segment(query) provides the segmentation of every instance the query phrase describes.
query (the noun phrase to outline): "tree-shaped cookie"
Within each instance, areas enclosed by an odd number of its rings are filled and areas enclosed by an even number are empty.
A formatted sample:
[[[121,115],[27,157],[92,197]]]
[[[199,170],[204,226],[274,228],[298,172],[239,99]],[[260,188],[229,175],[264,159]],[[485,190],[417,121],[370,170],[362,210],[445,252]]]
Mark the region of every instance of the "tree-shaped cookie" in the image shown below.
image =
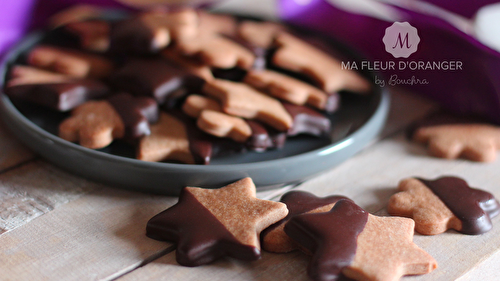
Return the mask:
[[[272,58],[272,62],[276,65],[285,69],[304,74],[312,79],[327,93],[332,93],[341,90],[349,90],[357,92],[366,92],[370,90],[370,86],[369,82],[354,71],[342,69],[339,61],[328,54],[309,44],[285,32],[281,32],[276,37],[274,42],[278,48]]]
[[[209,66],[220,68],[232,68],[237,66],[244,69],[249,69],[254,65],[255,56],[250,50],[227,38],[216,34],[200,34],[200,36],[179,41],[176,46],[177,50],[184,55],[198,58]]]
[[[428,235],[433,235],[442,233],[449,229],[453,229],[466,234],[480,234],[488,231],[492,228],[491,218],[500,213],[500,204],[490,193],[469,187],[467,183],[462,179],[455,177],[444,177],[434,180],[427,180],[416,178],[409,178],[401,181],[398,188],[400,192],[397,193],[391,197],[388,206],[388,212],[393,215],[410,217],[414,219],[416,226],[415,228],[417,232]]]
[[[437,267],[436,261],[427,253],[413,243],[414,223],[412,219],[396,217],[380,217],[369,214],[351,201],[345,200],[339,200],[330,212],[322,213],[304,214],[293,217],[285,226],[285,232],[293,239],[313,255],[308,268],[308,275],[315,280],[335,280],[341,274],[356,280],[379,280],[389,281],[396,280],[405,275],[427,274]]]
[[[207,189],[192,187],[187,187],[182,190],[178,203],[152,218],[147,225],[147,235],[154,239],[173,242],[177,244],[176,258],[179,264],[187,266],[196,266],[209,263],[224,256],[228,256],[244,260],[255,260],[260,258],[259,234],[265,228],[286,216],[288,212],[285,204],[266,200],[257,199],[255,186],[251,178],[245,178],[236,182],[218,189]]]
[[[429,151],[432,155],[443,158],[452,159],[463,157],[474,161],[485,162],[493,162],[496,158],[497,152],[500,148],[500,128],[496,126],[483,124],[448,124],[446,125],[440,125],[417,128],[412,137],[414,141],[421,143],[428,144]]]
[[[328,94],[313,86],[294,78],[281,73],[269,70],[261,70],[257,71],[249,71],[245,77],[244,82],[272,96],[297,105],[304,105],[306,104],[321,110],[324,110],[328,112],[334,112],[338,107],[340,96],[335,92]]]
[[[220,101],[223,111],[228,114],[250,119],[256,119],[265,123],[281,131],[288,130],[292,125],[293,121],[290,115],[279,101],[256,90],[245,84],[219,79],[215,79],[212,81],[208,81],[203,87],[203,92],[208,95]]]
[[[34,48],[28,55],[27,60],[30,65],[74,77],[79,78],[101,78],[109,76],[113,70],[114,66],[112,62],[106,58],[102,56],[86,53],[75,50],[45,45],[41,45]]]

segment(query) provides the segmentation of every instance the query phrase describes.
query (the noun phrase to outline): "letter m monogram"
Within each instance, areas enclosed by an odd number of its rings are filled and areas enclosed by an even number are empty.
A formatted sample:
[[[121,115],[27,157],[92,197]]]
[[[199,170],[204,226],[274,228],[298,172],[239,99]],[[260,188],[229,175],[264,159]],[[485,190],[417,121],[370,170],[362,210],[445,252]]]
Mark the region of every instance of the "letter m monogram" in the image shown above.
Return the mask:
[[[392,47],[392,49],[395,49],[399,44],[399,48],[401,48],[402,49],[405,44],[407,49],[411,48],[412,44],[411,46],[408,39],[408,33],[405,34],[404,38],[402,38],[402,34],[400,33],[399,32],[395,43]]]

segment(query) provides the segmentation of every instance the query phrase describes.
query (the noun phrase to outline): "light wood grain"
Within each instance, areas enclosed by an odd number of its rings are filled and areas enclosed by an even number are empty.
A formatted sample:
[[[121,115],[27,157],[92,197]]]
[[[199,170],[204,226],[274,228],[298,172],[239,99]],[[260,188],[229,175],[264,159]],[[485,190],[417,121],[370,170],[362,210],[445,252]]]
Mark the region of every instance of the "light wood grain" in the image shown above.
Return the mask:
[[[74,200],[93,189],[102,188],[102,186],[68,174],[42,161],[34,161],[12,170],[10,170],[0,175],[0,234],[14,229],[70,201]]]
[[[18,141],[5,126],[1,120],[0,122],[0,173],[5,170],[32,159],[36,156],[27,148]]]
[[[139,266],[146,260],[157,255],[168,248],[169,244],[156,241],[145,236],[145,230],[146,222],[154,215],[175,202],[178,199],[135,193],[107,188],[95,191],[59,207],[29,223],[15,229],[0,236],[0,268],[3,278],[14,280],[90,280],[111,279]]]

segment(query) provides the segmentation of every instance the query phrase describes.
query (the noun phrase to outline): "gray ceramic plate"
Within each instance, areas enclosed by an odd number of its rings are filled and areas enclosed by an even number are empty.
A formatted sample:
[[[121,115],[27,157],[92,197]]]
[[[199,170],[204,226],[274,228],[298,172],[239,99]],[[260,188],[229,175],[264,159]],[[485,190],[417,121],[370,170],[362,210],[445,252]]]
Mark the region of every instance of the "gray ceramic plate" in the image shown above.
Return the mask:
[[[259,189],[274,187],[299,182],[314,176],[339,164],[355,154],[373,140],[383,127],[389,107],[389,96],[383,89],[374,85],[372,94],[364,96],[342,93],[342,108],[330,117],[333,125],[329,138],[317,138],[305,136],[290,138],[283,149],[261,153],[250,152],[243,154],[235,154],[215,158],[210,165],[195,165],[145,162],[133,159],[133,148],[116,142],[104,150],[91,150],[57,137],[57,124],[67,115],[35,106],[21,103],[15,104],[5,95],[0,96],[0,114],[5,123],[20,140],[50,162],[77,175],[114,186],[133,190],[171,195],[177,195],[183,186],[220,187],[244,177],[251,177]],[[10,65],[22,58],[23,53],[41,40],[46,40],[47,35],[33,34],[27,38],[7,56],[2,68],[1,78],[5,79],[5,74]]]

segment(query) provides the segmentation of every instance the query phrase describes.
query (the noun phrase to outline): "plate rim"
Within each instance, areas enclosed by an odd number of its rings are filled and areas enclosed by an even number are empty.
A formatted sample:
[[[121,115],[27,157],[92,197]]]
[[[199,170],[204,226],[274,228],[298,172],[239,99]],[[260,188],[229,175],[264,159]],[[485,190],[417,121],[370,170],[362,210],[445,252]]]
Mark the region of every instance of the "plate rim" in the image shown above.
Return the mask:
[[[183,164],[160,162],[150,162],[129,158],[87,148],[65,140],[45,130],[34,123],[25,116],[17,109],[3,90],[4,79],[8,68],[18,56],[33,44],[43,38],[45,33],[41,32],[34,32],[26,36],[7,53],[1,63],[0,76],[0,83],[2,86],[0,96],[1,115],[4,122],[9,118],[13,118],[20,122],[28,132],[34,133],[49,142],[55,143],[60,149],[80,153],[86,157],[111,162],[129,165],[132,167],[144,169],[180,171],[187,173],[206,173],[226,171],[226,172],[245,171],[251,171],[273,167],[287,166],[286,162],[307,162],[316,159],[323,159],[328,156],[345,147],[349,147],[358,137],[362,138],[369,131],[371,127],[375,126],[375,132],[373,132],[361,147],[357,148],[353,154],[358,152],[363,148],[375,137],[380,133],[386,120],[389,108],[390,100],[387,88],[376,89],[373,94],[377,96],[373,112],[363,124],[344,138],[328,145],[309,151],[290,156],[269,160],[246,163],[201,165],[197,164]],[[39,154],[40,152],[16,133],[15,129],[11,128],[15,135],[25,144]],[[336,165],[334,165],[317,172],[317,174]],[[69,170],[78,174],[79,173],[69,169]]]

